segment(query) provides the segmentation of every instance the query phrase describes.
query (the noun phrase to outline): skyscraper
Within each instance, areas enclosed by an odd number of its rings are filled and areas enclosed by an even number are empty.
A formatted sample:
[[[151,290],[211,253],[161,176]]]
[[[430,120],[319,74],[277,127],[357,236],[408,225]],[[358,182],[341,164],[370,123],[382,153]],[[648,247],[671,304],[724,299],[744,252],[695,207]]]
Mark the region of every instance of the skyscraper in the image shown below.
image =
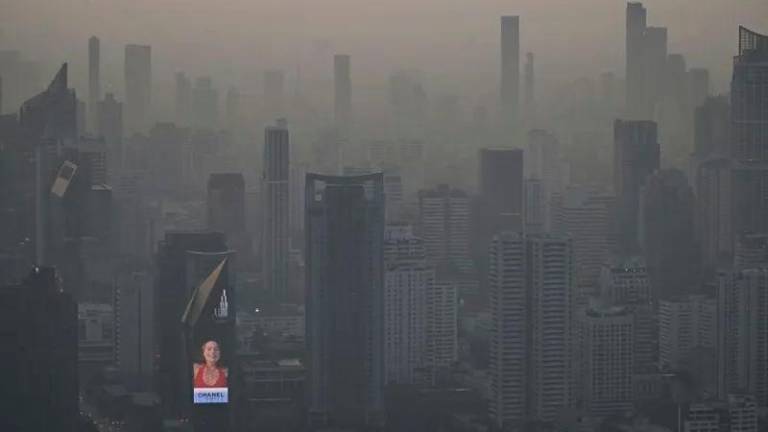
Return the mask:
[[[526,54],[526,60],[524,80],[525,85],[524,100],[524,116],[526,119],[525,129],[530,129],[536,126],[537,111],[535,95],[534,59],[534,55],[531,51]]]
[[[641,3],[635,2],[629,2],[626,8],[626,39],[625,44],[626,68],[625,72],[626,76],[626,112],[629,117],[635,119],[643,116],[645,92],[644,80],[645,70],[643,59],[644,51],[644,38],[646,26],[646,10]]]
[[[101,98],[100,69],[100,42],[97,37],[93,36],[89,38],[88,51],[89,62],[88,77],[89,84],[88,99],[88,129],[92,131],[96,129],[98,114],[98,104]]]
[[[384,211],[383,177],[381,173],[350,177],[307,174],[305,200],[306,240],[306,267],[307,345],[309,356],[309,420],[311,425],[323,426],[331,424],[337,427],[350,428],[382,424],[384,372],[384,274],[383,257]]]
[[[278,121],[278,125],[267,127],[265,131],[264,158],[264,169],[262,180],[265,214],[262,235],[262,255],[265,286],[275,300],[284,300],[288,293],[288,269],[290,228],[289,213],[289,160],[290,156],[289,141],[289,132],[286,125],[283,121]]]
[[[649,175],[659,168],[660,158],[660,148],[657,138],[657,127],[655,123],[650,121],[636,121],[614,120],[614,162],[613,166],[614,188],[618,201],[618,219],[620,223],[620,242],[622,250],[629,253],[637,249],[638,237],[638,217],[640,194],[641,189]]]
[[[504,143],[515,143],[516,134],[520,134],[518,117],[519,107],[520,54],[519,16],[502,16],[500,36],[501,46],[501,76],[500,87],[501,121]]]
[[[98,135],[103,137],[108,148],[109,162],[109,166],[114,167],[115,173],[121,172],[125,159],[123,144],[123,104],[117,101],[112,93],[106,93],[104,99],[98,103],[97,114],[97,120],[95,128]]]
[[[191,123],[192,95],[192,85],[190,80],[184,72],[177,72],[175,75],[175,121],[178,126],[187,126]]]
[[[191,94],[192,98],[192,125],[197,128],[214,130],[218,125],[219,112],[218,101],[218,91],[214,88],[212,80],[210,76],[205,76],[197,78]]]
[[[692,295],[687,297],[671,300],[660,300],[659,305],[659,362],[662,370],[678,370],[682,368],[696,348],[708,348],[712,349],[716,347],[717,319],[717,302],[715,298],[701,295]]]
[[[619,306],[606,307],[600,306],[590,306],[578,314],[577,323],[579,335],[578,340],[581,352],[579,356],[581,397],[584,408],[593,415],[604,416],[623,413],[632,408],[633,398],[633,383],[635,334],[633,315],[627,307]]]
[[[483,208],[482,212],[492,234],[503,230],[520,231],[523,225],[523,149],[481,149],[479,153],[480,165],[479,193]],[[483,247],[488,247],[486,243]]]
[[[760,406],[768,403],[768,267],[724,271],[719,274],[718,300],[718,325],[718,381],[719,397],[723,398],[730,393],[744,393],[753,395]]]
[[[490,266],[489,271],[491,319],[490,364],[491,396],[489,411],[494,426],[500,428],[513,427],[528,421],[552,421],[560,410],[571,405],[571,320],[573,281],[572,247],[569,238],[544,234],[527,236],[520,233],[505,232],[495,236],[490,247]]]
[[[732,171],[733,229],[734,236],[747,232],[768,232],[768,36],[759,34],[740,26],[739,31],[739,53],[734,58],[731,86],[731,154],[734,164]]]
[[[151,93],[152,89],[151,60],[151,46],[130,44],[125,46],[124,72],[125,86],[125,129],[130,134],[137,132],[145,132],[148,126],[151,113]]]
[[[245,182],[241,173],[214,173],[209,176],[207,191],[207,213],[208,229],[226,234],[228,239],[232,239],[236,235],[242,235],[246,232],[245,215]]]
[[[334,57],[334,117],[335,125],[342,139],[349,139],[351,124],[352,111],[351,104],[351,61],[349,55],[337,54]]]
[[[706,97],[702,103],[695,106],[694,125],[694,152],[697,158],[701,159],[711,156],[727,156],[729,151],[730,135],[730,114],[731,108],[727,97],[723,96]]]
[[[440,185],[436,188],[431,190],[423,190],[419,192],[419,235],[423,239],[426,250],[427,259],[436,266],[444,266],[451,267],[454,271],[465,272],[471,271],[473,267],[470,255],[470,203],[469,198],[465,192],[457,189],[452,189],[447,185]]]

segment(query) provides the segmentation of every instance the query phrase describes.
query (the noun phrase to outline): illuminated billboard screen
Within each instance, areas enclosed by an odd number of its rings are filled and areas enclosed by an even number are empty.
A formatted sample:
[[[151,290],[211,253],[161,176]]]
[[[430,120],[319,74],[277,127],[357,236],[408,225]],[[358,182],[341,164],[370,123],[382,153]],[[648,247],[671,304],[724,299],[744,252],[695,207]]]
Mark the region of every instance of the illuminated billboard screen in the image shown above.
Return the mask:
[[[203,342],[200,348],[199,357],[197,362],[193,363],[193,389],[194,387],[193,400],[194,404],[225,404],[229,402],[229,390],[228,386],[229,370],[226,366],[222,365],[222,348],[218,340],[210,339]]]

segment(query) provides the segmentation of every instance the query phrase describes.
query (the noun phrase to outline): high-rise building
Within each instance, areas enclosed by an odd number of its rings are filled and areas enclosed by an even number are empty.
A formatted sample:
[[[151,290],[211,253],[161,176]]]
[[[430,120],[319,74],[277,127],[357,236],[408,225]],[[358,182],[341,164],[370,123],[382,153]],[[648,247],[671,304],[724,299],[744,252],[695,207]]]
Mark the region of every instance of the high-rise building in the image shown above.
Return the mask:
[[[307,347],[309,355],[309,425],[322,427],[329,425],[344,428],[382,425],[384,373],[384,274],[383,255],[384,215],[383,177],[381,173],[350,177],[307,174],[305,199],[306,241],[306,267]]]
[[[96,130],[98,114],[98,105],[101,98],[100,69],[100,42],[97,37],[93,36],[89,38],[88,49],[88,57],[89,61],[88,76],[89,87],[88,94],[88,129],[92,131]]]
[[[444,279],[438,277],[427,287],[426,298],[426,355],[425,364],[433,376],[442,369],[448,367],[458,359],[458,298],[459,284],[455,281]]]
[[[715,298],[702,295],[691,295],[680,299],[663,300],[659,301],[659,359],[660,367],[664,370],[679,370],[683,368],[690,355],[698,348],[715,348],[717,339],[717,302]]]
[[[118,171],[122,170],[125,159],[123,144],[123,104],[117,101],[112,93],[106,93],[104,99],[98,103],[97,115],[97,119],[95,128],[98,135],[104,138],[108,150],[110,166],[112,166]]]
[[[207,190],[207,215],[208,229],[226,234],[228,240],[233,239],[237,235],[242,235],[246,232],[245,217],[245,183],[242,173],[214,173],[209,176]]]
[[[536,126],[537,112],[535,93],[534,59],[533,52],[528,52],[526,55],[526,60],[524,80],[525,85],[524,92],[524,99],[523,104],[524,116],[527,120],[525,125],[527,130]]]
[[[130,44],[125,46],[124,72],[125,86],[125,130],[130,134],[137,132],[145,132],[149,125],[151,110],[152,77],[151,72],[151,46]]]
[[[452,189],[447,185],[439,185],[435,189],[419,191],[419,236],[423,239],[428,260],[435,266],[448,266],[459,272],[469,272],[474,268],[470,256],[470,201],[466,193],[457,189]]]
[[[286,125],[282,120],[275,126],[267,127],[265,131],[264,158],[264,169],[262,180],[265,213],[262,235],[262,255],[265,286],[275,300],[284,299],[288,292],[288,269],[290,228],[289,201],[289,160],[290,156],[289,141],[289,132]]]
[[[417,374],[421,369],[426,367],[427,330],[427,294],[428,286],[434,283],[435,274],[434,269],[427,264],[424,242],[413,235],[408,226],[388,226],[385,231],[384,248],[385,277],[384,286],[384,327],[385,383],[412,384],[418,381]]]
[[[746,232],[760,233],[768,231],[768,36],[759,34],[740,26],[739,31],[739,53],[734,58],[731,86],[731,157],[734,163],[732,170],[732,235],[737,236]]]
[[[78,426],[78,340],[77,305],[70,295],[61,291],[57,274],[52,267],[35,267],[20,284],[0,287],[0,323],[4,331],[0,335],[0,342],[11,350],[8,355],[0,356],[0,367],[9,372],[5,378],[5,383],[0,389],[0,397],[4,402],[3,413],[0,417],[0,429],[40,431],[51,430],[76,430]]]
[[[523,149],[481,149],[479,153],[480,164],[479,183],[480,214],[478,215],[486,232],[484,244],[481,246],[485,252],[492,235],[501,231],[520,231],[523,227]]]
[[[638,235],[641,249],[644,253],[654,293],[656,299],[673,297],[685,294],[692,289],[698,286],[698,260],[699,254],[696,246],[694,217],[695,207],[695,199],[692,188],[688,184],[686,175],[682,171],[672,169],[659,171],[648,176],[640,192],[639,219],[639,230]]]
[[[690,68],[687,73],[688,91],[688,107],[691,109],[695,109],[703,104],[710,97],[710,83],[709,70],[704,68]]]
[[[115,341],[115,365],[118,369],[124,381],[137,391],[146,390],[150,381],[153,369],[154,303],[154,296],[151,278],[147,272],[135,271],[119,273],[116,278],[113,301]]]
[[[154,335],[157,388],[167,414],[174,416],[182,414],[189,400],[185,394],[189,381],[187,372],[189,366],[184,362],[185,352],[181,319],[192,293],[203,279],[228,253],[223,233],[203,232],[179,232],[165,232],[165,239],[159,243],[156,259],[157,272],[154,283]],[[194,258],[201,254],[213,257],[206,266],[195,265]]]
[[[657,127],[655,123],[650,121],[636,121],[614,120],[614,148],[613,179],[614,189],[618,202],[618,217],[620,229],[620,244],[623,251],[629,253],[636,251],[638,240],[638,220],[641,189],[648,177],[659,168],[660,160],[660,148],[657,138]]]
[[[634,349],[635,343],[634,318],[629,308],[621,306],[591,306],[580,312],[577,320],[579,346],[581,351],[579,356],[581,397],[584,408],[593,415],[604,416],[626,412],[632,408],[633,398]]]
[[[218,91],[214,88],[212,80],[210,76],[196,78],[191,94],[192,104],[192,125],[197,128],[214,130],[218,125],[219,114],[218,101]]]
[[[642,3],[636,2],[629,2],[626,8],[626,38],[625,45],[626,67],[625,73],[626,79],[626,113],[632,118],[637,118],[642,116],[644,107],[645,90],[645,69],[643,60],[644,52],[644,38],[646,27],[647,12]]]
[[[519,16],[501,16],[500,40],[501,44],[501,59],[500,102],[502,131],[504,135],[504,141],[508,143],[514,143],[515,134],[519,134],[519,121],[518,117],[519,107],[520,54]]]
[[[576,297],[578,303],[585,304],[587,298],[598,294],[596,290],[602,266],[609,254],[616,249],[616,232],[614,219],[616,200],[614,196],[598,188],[572,186],[562,194],[555,194],[552,199],[552,232],[569,235],[573,241],[573,245],[575,268],[575,281],[577,289]]]
[[[758,406],[765,403],[760,401],[752,395],[736,394],[728,394],[728,415],[731,432],[757,432],[759,423],[758,420]]]
[[[525,233],[541,233],[546,231],[546,225],[549,206],[546,201],[543,182],[537,178],[528,178],[524,180],[525,212],[524,218],[525,222]]]
[[[552,421],[561,409],[571,405],[571,321],[573,282],[572,248],[570,239],[546,234],[526,236],[521,233],[504,232],[495,236],[491,244],[489,273],[491,320],[489,376],[491,383],[489,413],[494,426],[498,428],[514,427],[528,421]]]
[[[711,157],[697,164],[696,169],[696,221],[697,238],[701,251],[701,262],[706,266],[712,266],[717,264],[722,260],[729,262],[733,251],[731,217],[731,161],[724,157]]]
[[[352,118],[351,97],[351,61],[349,55],[338,54],[334,56],[334,119],[336,128],[342,139],[349,139]]]
[[[717,343],[718,361],[718,391],[721,398],[730,393],[744,393],[753,395],[761,406],[768,403],[768,324],[768,267],[724,271],[719,274],[718,303],[718,339]]]
[[[695,106],[694,127],[694,153],[699,158],[705,158],[709,156],[728,156],[730,137],[730,105],[726,96],[716,96],[714,97],[708,97],[699,104]]]
[[[746,234],[739,237],[736,242],[733,260],[733,266],[738,269],[742,269],[768,267],[768,233],[762,233],[758,234]]]
[[[177,72],[175,75],[175,121],[178,126],[189,126],[192,119],[192,84],[190,80],[184,72]]]

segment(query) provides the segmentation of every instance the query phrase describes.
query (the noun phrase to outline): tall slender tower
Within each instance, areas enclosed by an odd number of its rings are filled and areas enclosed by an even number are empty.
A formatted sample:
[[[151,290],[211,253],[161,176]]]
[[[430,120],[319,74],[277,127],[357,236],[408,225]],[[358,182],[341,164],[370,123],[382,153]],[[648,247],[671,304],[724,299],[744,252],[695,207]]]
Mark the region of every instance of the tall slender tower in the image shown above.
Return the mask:
[[[334,56],[334,120],[342,139],[348,139],[351,125],[351,61],[349,55],[338,54]]]
[[[265,211],[262,240],[263,249],[262,254],[265,285],[272,295],[273,299],[280,301],[286,298],[288,291],[289,219],[289,136],[287,126],[283,120],[278,120],[277,125],[267,127],[265,131],[264,159],[264,169],[262,181]]]
[[[306,239],[306,333],[309,358],[309,421],[312,426],[328,426],[353,429],[382,424],[384,372],[384,267],[383,263],[384,209],[383,175],[378,173],[358,176],[329,176],[307,173],[305,201]]]
[[[524,93],[524,117],[526,120],[525,128],[530,129],[536,127],[536,112],[535,89],[534,66],[534,55],[531,51],[526,54],[526,60],[524,80],[525,84]]]
[[[519,124],[518,113],[519,109],[520,51],[519,26],[519,16],[501,16],[501,73],[500,94],[502,130],[504,134],[504,141],[508,143],[514,143],[514,134],[519,133],[518,128]]]
[[[88,112],[88,130],[95,132],[98,115],[98,103],[101,98],[100,75],[100,42],[97,37],[93,36],[89,38],[88,50],[89,54],[89,75]]]
[[[631,2],[627,4],[626,13],[626,88],[626,112],[629,117],[635,119],[639,116],[642,110],[644,94],[644,64],[643,60],[644,42],[644,38],[646,27],[646,20],[647,12],[642,3],[636,2]]]
[[[151,47],[144,45],[134,45],[130,44],[125,47],[124,71],[125,87],[125,129],[127,133],[145,132],[148,126],[151,106]]]

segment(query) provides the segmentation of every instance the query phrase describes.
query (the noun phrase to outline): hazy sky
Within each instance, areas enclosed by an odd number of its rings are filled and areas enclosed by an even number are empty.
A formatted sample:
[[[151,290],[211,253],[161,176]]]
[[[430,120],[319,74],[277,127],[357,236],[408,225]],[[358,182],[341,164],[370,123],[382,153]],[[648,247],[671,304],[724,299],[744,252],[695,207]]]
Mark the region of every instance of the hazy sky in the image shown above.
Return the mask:
[[[0,46],[23,48],[28,58],[71,62],[75,84],[83,85],[87,37],[94,33],[102,39],[106,81],[121,90],[122,46],[128,42],[152,44],[155,79],[170,81],[173,70],[184,69],[194,76],[210,73],[228,83],[244,83],[266,68],[281,67],[294,72],[300,64],[306,77],[324,73],[330,77],[332,52],[344,52],[353,55],[353,78],[356,83],[382,85],[393,68],[410,67],[422,69],[434,85],[457,88],[457,92],[482,94],[494,91],[498,78],[499,15],[516,14],[521,16],[522,52],[531,50],[536,53],[538,81],[542,86],[583,76],[593,77],[606,70],[623,74],[625,1],[617,0],[199,0],[0,0],[0,26],[3,30]],[[649,10],[648,25],[669,27],[669,52],[684,52],[689,66],[710,67],[716,89],[724,89],[729,79],[731,58],[736,48],[737,26],[743,24],[768,34],[768,0],[651,0],[643,2]]]

